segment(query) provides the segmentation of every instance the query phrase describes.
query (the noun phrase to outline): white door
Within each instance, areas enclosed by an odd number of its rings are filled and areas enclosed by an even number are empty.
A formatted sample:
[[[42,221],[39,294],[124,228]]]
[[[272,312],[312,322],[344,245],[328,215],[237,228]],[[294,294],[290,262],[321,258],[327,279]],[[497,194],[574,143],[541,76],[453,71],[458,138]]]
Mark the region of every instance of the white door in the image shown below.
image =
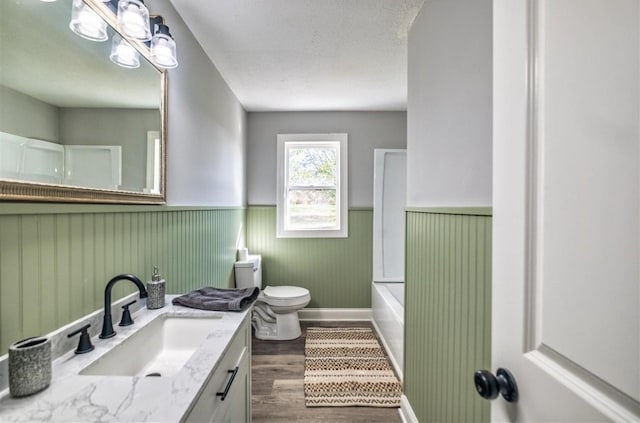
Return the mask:
[[[639,131],[640,109],[640,0],[494,0],[494,179],[493,333],[492,372],[501,367],[510,370],[519,386],[519,400],[512,404],[499,397],[492,402],[492,421],[640,421],[640,152]]]

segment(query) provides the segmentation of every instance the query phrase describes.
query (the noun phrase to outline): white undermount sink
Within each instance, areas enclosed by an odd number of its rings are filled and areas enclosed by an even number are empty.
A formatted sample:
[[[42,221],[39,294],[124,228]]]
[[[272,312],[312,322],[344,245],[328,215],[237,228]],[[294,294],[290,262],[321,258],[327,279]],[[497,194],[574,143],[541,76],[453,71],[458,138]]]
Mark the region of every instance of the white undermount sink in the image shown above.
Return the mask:
[[[214,321],[221,318],[221,314],[206,316],[187,316],[165,315],[156,318],[139,331],[128,338],[81,371],[80,375],[125,376],[152,376],[171,377],[177,373],[206,338],[215,328]]]

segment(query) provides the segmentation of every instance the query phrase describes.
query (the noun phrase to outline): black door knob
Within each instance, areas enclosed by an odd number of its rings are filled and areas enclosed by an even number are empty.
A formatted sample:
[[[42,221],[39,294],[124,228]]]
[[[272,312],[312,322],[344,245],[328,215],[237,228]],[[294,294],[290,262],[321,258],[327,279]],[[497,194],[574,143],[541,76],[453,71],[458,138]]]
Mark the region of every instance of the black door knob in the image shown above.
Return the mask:
[[[514,376],[506,369],[500,367],[497,371],[495,377],[489,370],[477,370],[474,374],[474,382],[476,390],[481,397],[490,400],[497,398],[500,393],[507,402],[516,402],[518,399],[518,391],[516,382]]]

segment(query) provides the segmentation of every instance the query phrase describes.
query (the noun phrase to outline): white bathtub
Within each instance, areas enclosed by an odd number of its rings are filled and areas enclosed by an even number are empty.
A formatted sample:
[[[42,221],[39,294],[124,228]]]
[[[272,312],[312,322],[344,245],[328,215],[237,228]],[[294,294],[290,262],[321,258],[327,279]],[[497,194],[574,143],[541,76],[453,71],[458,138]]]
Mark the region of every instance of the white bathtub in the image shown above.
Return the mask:
[[[403,378],[403,357],[404,335],[404,283],[390,283],[372,282],[372,296],[373,324],[378,334],[401,381]]]

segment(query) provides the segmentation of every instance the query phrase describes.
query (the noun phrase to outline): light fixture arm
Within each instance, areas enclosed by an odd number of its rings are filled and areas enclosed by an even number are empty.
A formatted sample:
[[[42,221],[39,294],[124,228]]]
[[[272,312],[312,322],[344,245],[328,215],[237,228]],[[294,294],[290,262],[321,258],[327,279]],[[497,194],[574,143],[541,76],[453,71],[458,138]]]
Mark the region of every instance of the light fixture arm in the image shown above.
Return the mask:
[[[150,18],[150,25],[152,30],[152,34],[161,33],[173,38],[169,32],[169,27],[166,25],[164,17],[160,15],[151,15]]]
[[[164,17],[160,15],[150,15],[150,24],[153,25],[160,25],[158,24],[166,25]]]

